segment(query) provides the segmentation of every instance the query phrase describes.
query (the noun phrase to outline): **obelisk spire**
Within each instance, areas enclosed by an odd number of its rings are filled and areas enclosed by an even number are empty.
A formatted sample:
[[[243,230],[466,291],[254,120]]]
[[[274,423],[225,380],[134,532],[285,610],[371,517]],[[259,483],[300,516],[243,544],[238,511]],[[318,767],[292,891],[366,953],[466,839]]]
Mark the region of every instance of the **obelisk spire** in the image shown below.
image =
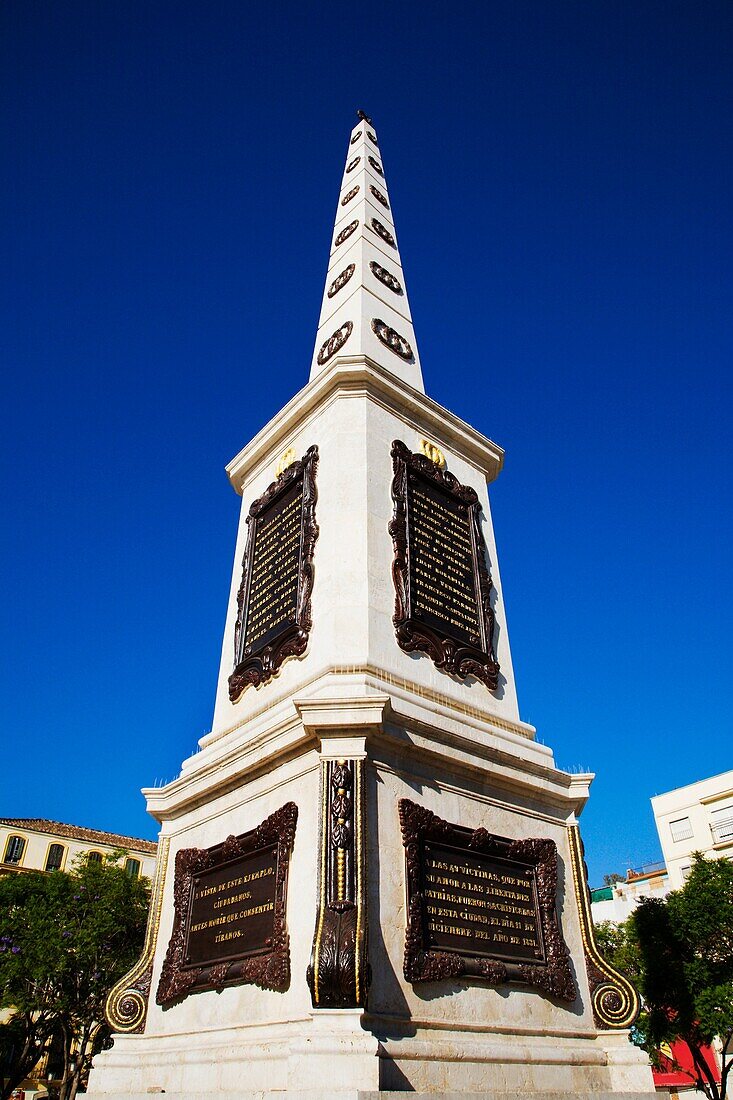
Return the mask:
[[[417,390],[424,392],[421,369],[392,213],[376,131],[368,116],[359,110],[359,122],[350,137],[331,243],[331,251],[310,375],[312,380],[339,357],[349,358],[367,357]]]

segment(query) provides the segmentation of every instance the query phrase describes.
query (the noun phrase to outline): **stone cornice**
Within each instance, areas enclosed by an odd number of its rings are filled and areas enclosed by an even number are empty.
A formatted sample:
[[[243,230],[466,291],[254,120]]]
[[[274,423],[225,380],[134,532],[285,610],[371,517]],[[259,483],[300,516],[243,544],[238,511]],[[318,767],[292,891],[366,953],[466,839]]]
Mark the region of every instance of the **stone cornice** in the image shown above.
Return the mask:
[[[301,429],[315,415],[336,398],[346,396],[367,397],[388,409],[417,431],[424,433],[481,471],[489,482],[494,481],[502,468],[504,453],[500,447],[441,405],[388,372],[368,357],[337,356],[332,364],[295,395],[226,467],[231,484],[240,495],[250,475],[269,462],[274,462],[297,428]]]

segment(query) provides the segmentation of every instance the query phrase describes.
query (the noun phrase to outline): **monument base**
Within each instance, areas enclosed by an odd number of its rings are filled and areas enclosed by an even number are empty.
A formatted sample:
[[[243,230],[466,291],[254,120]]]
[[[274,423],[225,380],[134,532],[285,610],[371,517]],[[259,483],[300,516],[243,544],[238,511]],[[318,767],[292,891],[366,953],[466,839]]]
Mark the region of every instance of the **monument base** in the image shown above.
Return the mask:
[[[111,1100],[144,1100],[161,1093],[169,1100],[207,1100],[215,1093],[236,1100],[259,1100],[280,1095],[297,1100],[320,1100],[329,1096],[344,1100],[382,1100],[408,1092],[446,1098],[504,1100],[520,1095],[546,1100],[570,1096],[620,1100],[649,1100],[656,1095],[649,1087],[650,1075],[646,1056],[629,1043],[627,1032],[602,1032],[591,1038],[573,1032],[517,1035],[495,1031],[412,1027],[410,1035],[400,1033],[400,1025],[353,1010],[320,1011],[307,1019],[269,1026],[259,1024],[221,1031],[163,1036],[115,1036],[114,1048],[97,1056],[88,1094]]]

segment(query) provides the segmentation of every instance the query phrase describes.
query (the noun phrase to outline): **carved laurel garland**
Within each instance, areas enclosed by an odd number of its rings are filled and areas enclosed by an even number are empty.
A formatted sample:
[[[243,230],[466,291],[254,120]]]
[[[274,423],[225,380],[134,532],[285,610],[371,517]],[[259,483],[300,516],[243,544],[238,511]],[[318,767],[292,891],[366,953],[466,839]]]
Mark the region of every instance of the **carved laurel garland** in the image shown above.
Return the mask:
[[[392,445],[393,472],[392,491],[394,510],[388,529],[393,541],[394,555],[392,570],[395,593],[395,612],[393,618],[398,645],[406,652],[425,652],[440,669],[463,678],[474,676],[492,690],[497,689],[500,667],[494,651],[495,616],[491,604],[492,583],[486,562],[487,550],[480,524],[480,506],[476,492],[469,486],[462,485],[454,475],[440,467],[423,454],[411,452],[401,440],[395,440]],[[409,557],[407,508],[408,476],[414,473],[436,483],[467,507],[474,550],[475,572],[482,631],[481,646],[467,645],[433,629],[413,615],[409,583]]]
[[[354,145],[359,139],[362,135],[362,131],[357,131],[357,133],[353,135],[351,139],[350,140],[350,145]]]
[[[382,167],[378,161],[372,155],[368,155],[368,160],[373,169],[381,176],[384,175]]]
[[[289,859],[294,840],[298,814],[297,804],[289,802],[267,818],[255,829],[239,836],[229,836],[224,843],[207,849],[182,849],[176,855],[174,889],[174,923],[156,994],[156,1003],[165,1005],[197,990],[222,988],[227,985],[250,983],[265,989],[284,991],[290,986],[289,940],[286,923],[286,894]],[[273,936],[271,948],[261,954],[205,967],[185,967],[186,936],[192,897],[193,876],[219,863],[247,855],[271,844],[277,844],[277,863]]]
[[[367,959],[364,829],[363,760],[340,759],[321,762],[321,795],[319,903],[311,959],[306,974],[314,1008],[338,1008],[364,1006],[370,977]]]
[[[633,1024],[640,1012],[640,998],[632,983],[603,958],[596,942],[591,912],[583,845],[578,825],[574,824],[568,827],[573,882],[580,920],[582,938],[589,981],[594,1020],[599,1028],[625,1029]]]
[[[323,365],[331,359],[344,345],[353,331],[353,322],[347,321],[337,329],[321,347],[317,357],[317,361],[319,365]]]
[[[356,265],[352,263],[347,266],[331,283],[327,292],[327,296],[329,299],[334,297],[343,286],[350,280],[354,273]]]
[[[371,220],[371,225],[375,232],[388,244],[392,247],[396,248],[396,242],[394,237],[386,227],[376,218],[372,217]]]
[[[370,261],[369,267],[376,278],[395,293],[400,294],[404,293],[402,286],[398,279],[392,274],[375,261]]]
[[[133,968],[118,981],[109,993],[105,1006],[105,1017],[112,1031],[127,1033],[141,1033],[144,1029],[147,1013],[154,958],[159,930],[165,879],[170,843],[170,837],[161,837],[158,843],[157,858],[143,952]]]
[[[404,960],[404,976],[410,982],[442,980],[462,976],[484,980],[493,985],[514,982],[533,985],[553,997],[566,1002],[575,1000],[577,992],[569,963],[569,952],[562,935],[556,912],[557,875],[557,850],[553,841],[544,837],[513,841],[491,834],[483,828],[472,831],[441,819],[429,810],[407,799],[400,799],[399,814],[406,857],[408,911]],[[517,860],[535,866],[537,898],[546,962],[533,964],[467,956],[450,951],[426,949],[426,935],[422,873],[422,849],[426,839],[488,855]]]
[[[376,137],[371,131],[367,130],[367,135],[370,141],[376,146],[378,146],[378,143]]]
[[[358,219],[355,219],[342,230],[339,233],[335,239],[334,243],[334,247],[338,247],[342,244],[352,235],[359,225]]]
[[[361,156],[357,156],[347,165],[346,172],[347,174],[353,171],[357,167],[361,160]]]
[[[372,194],[386,209],[390,210],[390,205],[385,195],[377,188],[374,185],[370,184],[370,190]]]
[[[313,585],[313,562],[314,550],[319,531],[314,514],[317,499],[316,476],[318,461],[318,449],[316,445],[310,447],[302,459],[289,465],[250,507],[247,519],[248,534],[243,563],[242,578],[237,598],[238,613],[234,633],[235,667],[229,679],[229,698],[234,703],[248,686],[266,682],[277,673],[286,658],[302,655],[306,650],[312,625],[311,610],[311,596]],[[297,599],[295,621],[286,627],[262,649],[250,653],[242,652],[245,627],[245,612],[253,567],[257,521],[262,514],[286,489],[300,478],[303,485],[300,553],[299,557]]]
[[[371,328],[381,343],[405,361],[410,362],[414,361],[413,351],[409,342],[394,329],[378,318],[374,318],[371,322]]]
[[[341,200],[341,205],[344,206],[348,204],[358,193],[360,189],[359,184],[350,189],[347,193]]]

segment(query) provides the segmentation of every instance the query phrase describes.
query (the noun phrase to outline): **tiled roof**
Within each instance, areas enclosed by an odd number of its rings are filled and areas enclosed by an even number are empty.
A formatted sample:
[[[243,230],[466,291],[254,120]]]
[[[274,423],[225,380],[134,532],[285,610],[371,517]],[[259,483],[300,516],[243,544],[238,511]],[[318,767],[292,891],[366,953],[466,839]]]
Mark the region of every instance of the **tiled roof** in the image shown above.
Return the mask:
[[[87,842],[103,844],[135,851],[155,854],[157,850],[157,843],[136,838],[52,821],[45,819],[0,818],[0,825],[10,826],[21,830],[25,829]]]

